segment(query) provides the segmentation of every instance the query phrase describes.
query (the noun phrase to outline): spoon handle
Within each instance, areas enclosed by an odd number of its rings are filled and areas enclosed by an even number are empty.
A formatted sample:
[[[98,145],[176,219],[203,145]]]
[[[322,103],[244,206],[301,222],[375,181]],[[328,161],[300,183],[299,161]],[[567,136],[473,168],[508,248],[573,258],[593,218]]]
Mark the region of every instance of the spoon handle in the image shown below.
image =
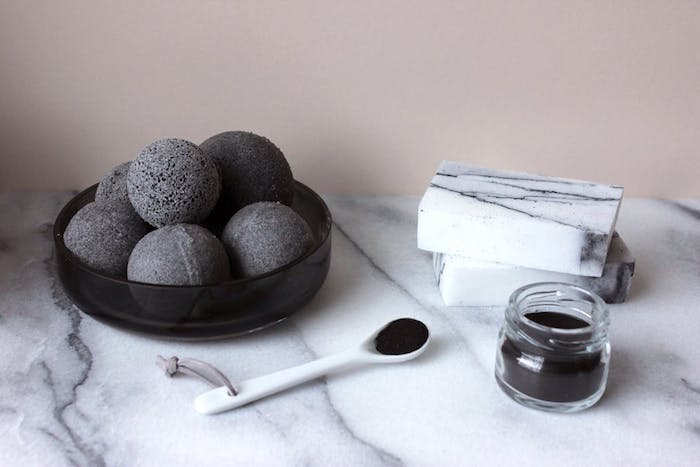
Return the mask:
[[[366,362],[361,353],[354,349],[305,363],[298,366],[289,368],[273,373],[244,381],[236,385],[239,393],[232,397],[225,386],[219,387],[202,394],[195,399],[194,405],[196,410],[202,414],[213,414],[237,408],[270,395],[317,378],[337,370],[350,368]]]

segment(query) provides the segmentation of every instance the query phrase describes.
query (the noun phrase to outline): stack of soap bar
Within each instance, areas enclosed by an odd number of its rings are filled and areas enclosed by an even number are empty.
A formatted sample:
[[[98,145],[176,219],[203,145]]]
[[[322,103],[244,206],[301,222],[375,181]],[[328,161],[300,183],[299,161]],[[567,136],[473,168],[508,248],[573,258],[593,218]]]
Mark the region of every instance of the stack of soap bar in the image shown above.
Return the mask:
[[[444,161],[435,175],[420,204],[418,218],[418,248],[434,252],[462,256],[472,259],[527,267],[578,275],[598,277],[602,275],[623,191],[622,187],[596,184],[582,181],[492,170]]]
[[[506,305],[510,294],[519,287],[536,282],[565,282],[581,286],[595,292],[608,303],[620,303],[625,301],[630,287],[635,265],[635,261],[622,239],[615,233],[612,239],[601,277],[589,277],[475,260],[451,254],[433,253],[434,267],[438,285],[446,306],[473,306]]]
[[[442,296],[448,306],[504,305],[513,291],[525,285],[537,282],[563,282],[576,284],[591,290],[610,303],[619,303],[626,299],[634,269],[634,260],[623,241],[614,231],[624,188],[576,180],[486,169],[443,160],[418,207],[418,248],[433,252],[435,273]]]

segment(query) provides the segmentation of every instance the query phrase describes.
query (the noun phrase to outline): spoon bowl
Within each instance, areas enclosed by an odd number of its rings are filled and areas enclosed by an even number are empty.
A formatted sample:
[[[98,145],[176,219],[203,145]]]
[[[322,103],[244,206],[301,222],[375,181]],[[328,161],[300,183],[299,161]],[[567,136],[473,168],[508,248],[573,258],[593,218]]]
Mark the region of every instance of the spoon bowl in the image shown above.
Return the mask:
[[[368,363],[399,363],[414,359],[423,353],[426,349],[430,340],[428,329],[422,322],[409,318],[404,318],[392,321],[380,329],[377,330],[364,340],[357,350],[362,354]],[[412,330],[421,332],[421,335],[415,336],[414,342],[407,348],[412,348],[421,345],[414,350],[408,352],[396,354],[388,354],[380,352],[377,348],[377,339],[390,327],[401,323],[409,325]]]

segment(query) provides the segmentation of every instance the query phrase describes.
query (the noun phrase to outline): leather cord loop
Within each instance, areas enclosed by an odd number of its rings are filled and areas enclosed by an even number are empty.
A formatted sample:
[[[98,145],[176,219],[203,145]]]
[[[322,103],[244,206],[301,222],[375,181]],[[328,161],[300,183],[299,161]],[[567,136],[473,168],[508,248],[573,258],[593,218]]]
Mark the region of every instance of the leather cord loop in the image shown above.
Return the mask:
[[[170,377],[178,373],[182,373],[192,376],[198,377],[215,387],[223,386],[227,387],[230,396],[237,396],[238,390],[224,374],[211,364],[192,358],[179,358],[175,356],[168,358],[158,355],[155,363]]]

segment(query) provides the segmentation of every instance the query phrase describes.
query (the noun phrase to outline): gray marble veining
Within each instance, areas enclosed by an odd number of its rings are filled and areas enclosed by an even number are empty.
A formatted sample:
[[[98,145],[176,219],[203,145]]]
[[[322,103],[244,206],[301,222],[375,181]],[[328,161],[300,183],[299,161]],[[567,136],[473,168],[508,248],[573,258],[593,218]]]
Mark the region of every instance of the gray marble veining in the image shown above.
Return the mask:
[[[696,341],[700,323],[700,201],[626,200],[617,223],[637,261],[635,284],[626,304],[611,305],[612,358],[608,390],[598,405],[577,415],[561,416],[524,409],[499,392],[493,377],[496,336],[504,313],[501,307],[447,308],[442,303],[433,274],[430,254],[416,249],[416,197],[326,197],[335,219],[333,260],[328,280],[312,303],[284,323],[251,335],[219,342],[185,343],[153,339],[106,327],[76,310],[57,284],[52,264],[51,224],[69,193],[0,194],[0,405],[0,465],[390,465],[539,464],[696,465],[700,454],[700,348]],[[400,316],[413,316],[428,323],[434,339],[426,354],[412,363],[333,375],[233,412],[212,417],[199,416],[192,408],[193,398],[208,388],[191,377],[166,378],[154,364],[156,354],[190,356],[216,363],[231,379],[242,380],[343,350],[383,323]]]

